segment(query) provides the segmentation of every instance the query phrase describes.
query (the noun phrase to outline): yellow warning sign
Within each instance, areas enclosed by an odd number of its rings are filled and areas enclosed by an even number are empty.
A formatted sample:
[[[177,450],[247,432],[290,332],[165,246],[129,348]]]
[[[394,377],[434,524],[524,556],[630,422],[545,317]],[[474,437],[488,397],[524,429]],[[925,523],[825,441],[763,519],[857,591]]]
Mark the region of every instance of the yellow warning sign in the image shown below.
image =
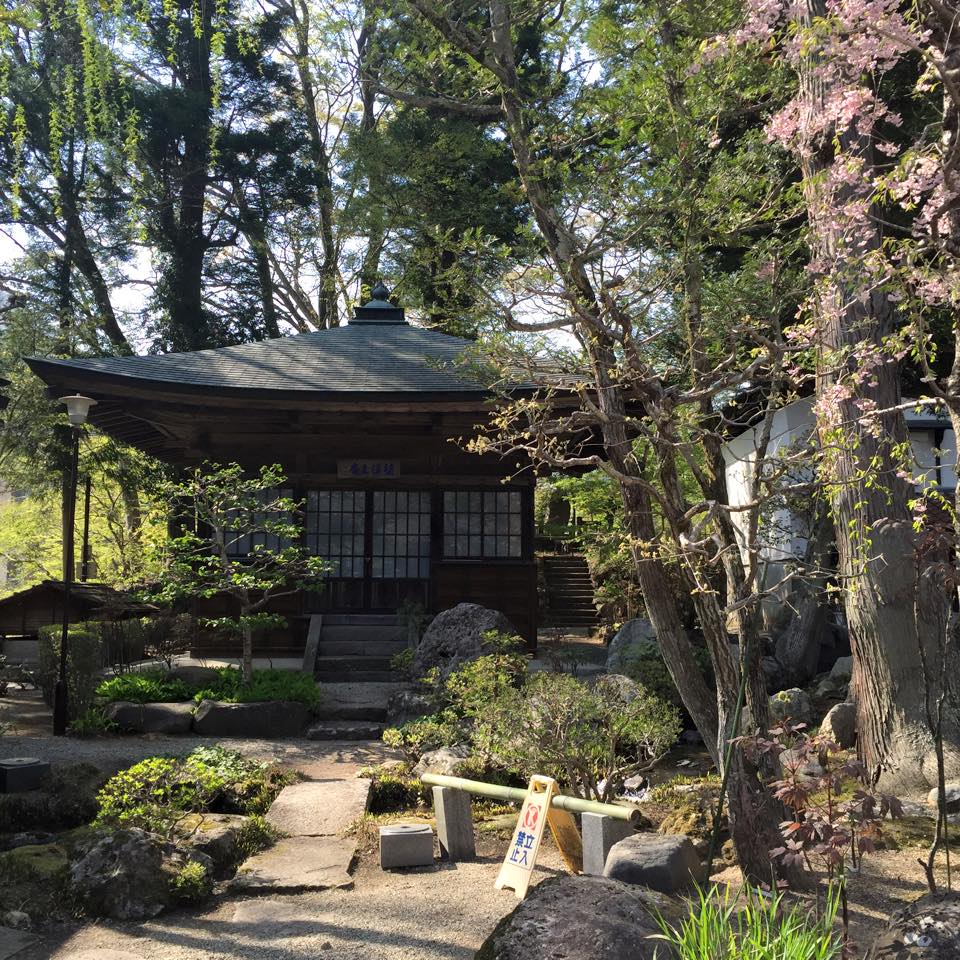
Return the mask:
[[[556,781],[549,777],[532,776],[511,842],[495,884],[496,889],[511,888],[519,900],[525,897],[547,822],[570,873],[579,873],[582,869],[582,842],[573,817],[568,811],[551,808],[551,800],[558,791]]]

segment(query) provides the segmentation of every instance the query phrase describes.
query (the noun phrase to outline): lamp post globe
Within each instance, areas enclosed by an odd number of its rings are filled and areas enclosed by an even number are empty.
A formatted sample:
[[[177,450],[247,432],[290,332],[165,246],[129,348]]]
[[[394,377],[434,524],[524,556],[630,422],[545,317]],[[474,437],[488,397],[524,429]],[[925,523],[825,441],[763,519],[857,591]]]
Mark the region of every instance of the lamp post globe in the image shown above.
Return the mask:
[[[66,734],[68,718],[68,690],[67,673],[71,594],[74,574],[74,529],[80,435],[91,409],[96,403],[94,399],[78,394],[61,397],[60,401],[66,405],[68,419],[71,425],[71,449],[69,473],[66,478],[65,497],[63,576],[63,610],[58,677],[54,690],[53,731],[56,736]]]

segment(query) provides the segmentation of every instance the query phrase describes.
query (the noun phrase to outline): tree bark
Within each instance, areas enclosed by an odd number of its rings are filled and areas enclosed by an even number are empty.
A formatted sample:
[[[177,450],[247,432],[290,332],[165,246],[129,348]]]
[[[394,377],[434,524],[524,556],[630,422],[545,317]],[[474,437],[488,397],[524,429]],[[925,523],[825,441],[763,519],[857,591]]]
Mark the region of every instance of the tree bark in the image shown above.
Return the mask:
[[[909,444],[908,430],[900,410],[900,369],[891,358],[879,364],[858,385],[854,395],[846,397],[835,388],[846,383],[859,349],[881,351],[884,338],[895,331],[897,319],[893,305],[883,288],[861,289],[862,257],[882,246],[877,217],[857,226],[864,233],[847,236],[836,212],[842,204],[858,199],[849,186],[832,189],[827,172],[834,158],[834,142],[847,154],[872,165],[871,144],[853,127],[809,143],[801,153],[803,185],[811,231],[810,243],[813,262],[829,265],[829,273],[821,281],[817,296],[816,321],[820,359],[817,381],[817,397],[826,399],[818,425],[823,458],[829,456],[829,487],[854,667],[852,687],[857,705],[858,750],[872,777],[883,789],[904,791],[928,788],[936,783],[936,753],[925,719],[923,679],[917,663],[917,644],[923,644],[935,672],[939,671],[939,639],[931,624],[941,622],[945,597],[926,596],[926,612],[915,617],[915,601],[924,577],[915,575],[918,558],[909,502],[916,494],[912,484],[898,476],[898,448]],[[800,69],[801,94],[808,116],[819,116],[830,93],[812,55]],[[954,721],[943,730],[948,747],[948,775],[960,774],[960,730]],[[806,0],[806,26],[825,14],[824,0]],[[882,413],[875,431],[862,413],[864,402]]]

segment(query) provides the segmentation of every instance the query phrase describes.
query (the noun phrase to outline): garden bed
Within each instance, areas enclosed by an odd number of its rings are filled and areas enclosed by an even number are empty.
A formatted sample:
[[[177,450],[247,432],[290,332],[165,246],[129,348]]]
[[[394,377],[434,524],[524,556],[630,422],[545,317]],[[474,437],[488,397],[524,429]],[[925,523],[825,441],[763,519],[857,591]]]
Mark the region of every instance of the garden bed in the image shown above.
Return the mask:
[[[145,734],[194,734],[208,736],[284,738],[301,735],[320,701],[319,691],[313,677],[297,672],[278,670],[256,670],[250,683],[243,683],[240,671],[229,667],[220,669],[191,667],[173,671],[149,670],[122,674],[102,681],[96,689],[94,705],[74,722],[72,731],[81,735],[114,732]]]

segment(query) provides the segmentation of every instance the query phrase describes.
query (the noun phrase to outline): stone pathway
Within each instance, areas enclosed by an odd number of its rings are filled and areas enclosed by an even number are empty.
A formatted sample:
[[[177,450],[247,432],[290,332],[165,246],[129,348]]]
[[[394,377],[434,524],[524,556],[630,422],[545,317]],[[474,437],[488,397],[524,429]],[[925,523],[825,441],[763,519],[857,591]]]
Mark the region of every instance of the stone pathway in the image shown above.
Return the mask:
[[[268,822],[289,836],[243,863],[230,885],[232,891],[244,893],[293,893],[353,887],[350,869],[356,854],[356,840],[337,836],[365,812],[369,804],[370,781],[365,779],[308,781],[287,786],[280,793],[267,815]]]

